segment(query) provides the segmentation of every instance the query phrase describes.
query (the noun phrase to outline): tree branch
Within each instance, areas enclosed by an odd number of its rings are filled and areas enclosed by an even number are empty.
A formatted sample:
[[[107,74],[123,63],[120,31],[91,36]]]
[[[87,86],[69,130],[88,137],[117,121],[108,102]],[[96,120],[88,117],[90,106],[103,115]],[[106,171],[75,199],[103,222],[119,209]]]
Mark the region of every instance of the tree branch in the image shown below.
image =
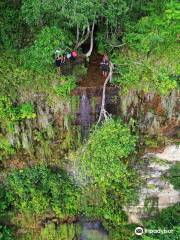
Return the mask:
[[[80,40],[77,41],[79,42],[76,42],[76,48],[75,46],[76,49],[80,47],[84,42],[86,42],[89,37],[90,33],[90,27],[88,23],[86,35],[84,37],[85,29],[83,29],[82,35]]]
[[[89,51],[84,55],[87,57],[89,57],[91,54],[93,49],[94,41],[94,31],[95,21],[93,21],[93,22],[90,35],[90,47]]]
[[[112,63],[110,62],[109,68],[110,68],[109,74],[108,75],[104,83],[103,88],[102,100],[100,113],[99,118],[97,123],[98,125],[103,117],[106,121],[108,119],[110,115],[109,114],[106,110],[105,107],[105,102],[106,96],[105,94],[106,90],[106,86],[109,80],[110,81],[112,80],[113,70],[114,67]]]
[[[79,36],[80,34],[79,29],[79,25],[77,24],[76,38],[76,47],[79,41]]]

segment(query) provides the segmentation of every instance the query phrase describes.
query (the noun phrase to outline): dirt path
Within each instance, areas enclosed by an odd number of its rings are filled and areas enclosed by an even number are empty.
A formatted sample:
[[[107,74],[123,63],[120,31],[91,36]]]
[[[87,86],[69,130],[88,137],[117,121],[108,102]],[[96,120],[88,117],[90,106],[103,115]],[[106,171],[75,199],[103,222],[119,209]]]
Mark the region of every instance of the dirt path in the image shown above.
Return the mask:
[[[87,74],[83,81],[81,82],[79,86],[82,87],[98,87],[103,86],[105,79],[102,75],[102,73],[100,69],[100,63],[102,59],[102,55],[98,54],[95,52],[91,55],[89,64]]]

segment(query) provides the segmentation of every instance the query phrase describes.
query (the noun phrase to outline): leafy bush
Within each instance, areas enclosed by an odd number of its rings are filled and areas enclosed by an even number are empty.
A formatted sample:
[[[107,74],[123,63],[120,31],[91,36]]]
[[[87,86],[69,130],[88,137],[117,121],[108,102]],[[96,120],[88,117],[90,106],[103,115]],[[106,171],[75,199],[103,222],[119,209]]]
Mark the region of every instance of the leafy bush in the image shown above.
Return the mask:
[[[86,187],[82,202],[83,202],[86,215],[101,218],[104,220],[109,221],[115,225],[121,224],[128,219],[127,218],[122,209],[123,205],[135,200],[137,196],[137,185],[138,179],[136,173],[128,167],[128,161],[126,159],[130,153],[135,152],[136,137],[132,135],[129,128],[119,120],[116,121],[111,119],[103,123],[101,127],[97,129],[92,133],[85,149],[82,154],[79,165],[79,173],[81,180]]]
[[[46,166],[39,165],[31,168],[26,168],[22,170],[15,170],[7,177],[5,181],[7,202],[12,206],[14,211],[31,214],[42,214],[48,211],[53,211],[57,216],[62,217],[69,216],[73,216],[79,213],[79,209],[80,189],[74,184],[72,179],[62,170],[58,170],[54,171]]]
[[[167,5],[164,3],[160,13],[156,14],[152,9],[154,8],[153,4],[149,7],[150,15],[142,17],[135,23],[127,24],[127,31],[123,37],[123,41],[126,46],[122,51],[115,51],[112,55],[112,59],[115,65],[115,70],[117,74],[114,79],[114,83],[119,84],[126,90],[131,88],[135,88],[146,92],[151,91],[155,91],[163,95],[165,95],[177,87],[177,81],[170,76],[179,76],[179,71],[178,56],[179,51],[177,38],[178,30],[178,16],[179,9],[175,3],[177,1],[172,1],[172,4]],[[173,55],[173,53],[176,48],[177,53]]]
[[[34,112],[33,105],[30,103],[24,103],[18,106],[13,106],[13,105],[9,98],[1,95],[0,100],[0,123],[5,133],[13,132],[14,130],[14,126],[18,121],[22,121],[24,119],[32,119],[36,117],[36,115]],[[13,148],[12,144],[8,139],[4,133],[4,135],[0,134],[0,160],[1,160],[6,157],[15,153],[15,149]]]
[[[52,65],[54,60],[53,61],[52,56],[55,52],[55,50],[60,49],[58,50],[62,53],[67,50],[66,49],[72,45],[72,40],[71,42],[72,37],[64,31],[63,31],[56,27],[44,27],[40,33],[38,34],[37,38],[32,46],[23,50],[22,57],[23,63],[26,68],[29,68],[37,71],[38,72],[47,72]]]
[[[16,239],[12,236],[12,232],[11,229],[8,228],[8,227],[0,225],[0,239],[3,240],[11,240]]]
[[[124,124],[119,120],[116,121],[111,119],[105,122],[104,122],[102,126],[98,129],[91,135],[85,152],[82,157],[82,161],[84,161],[85,165],[84,167],[89,175],[92,176],[95,182],[111,185],[112,180],[119,181],[122,177],[122,175],[126,172],[127,168],[122,159],[127,157],[131,152],[135,151],[136,137],[131,135],[130,129]]]
[[[8,139],[0,134],[0,160],[4,160],[2,159],[8,157],[8,156],[13,154],[14,152],[15,154],[15,150],[12,145],[8,140]]]
[[[36,117],[36,115],[34,112],[33,106],[32,103],[24,103],[18,106],[14,105],[13,104],[8,97],[2,96],[0,98],[0,123],[3,128],[4,132],[8,133],[9,132],[13,132],[15,124],[19,121],[21,121],[24,119],[32,119]],[[10,144],[5,136],[2,136],[1,142],[0,144],[0,148],[6,150],[7,148],[7,152],[11,153],[12,148],[11,147],[11,142]]]
[[[179,219],[180,207],[179,203],[178,203],[173,206],[163,209],[160,213],[160,214],[155,217],[151,220],[147,221],[145,224],[145,228],[150,229],[162,229],[173,230],[173,232],[168,234],[158,234],[158,236],[154,233],[155,234],[147,234],[148,237],[152,237],[152,239],[156,239],[158,237],[158,239],[163,240],[172,240],[170,239],[177,240],[178,238],[178,236],[180,232],[179,223]],[[145,237],[144,239],[146,239]]]
[[[35,115],[32,103],[25,103],[21,105],[19,109],[19,118],[22,119],[31,119],[36,117],[36,113]]]
[[[170,182],[174,187],[177,191],[178,190],[180,189],[180,163],[177,163],[171,167],[170,170],[170,174],[169,178]]]
[[[141,237],[141,239],[146,240],[178,240],[179,238],[180,231],[179,222],[179,215],[180,207],[179,203],[176,204],[170,207],[164,209],[154,217],[151,219],[146,219],[144,222],[144,229],[151,230],[162,230],[162,231],[166,230],[171,230],[171,232],[167,233],[144,233]],[[131,229],[131,236],[129,236],[128,240],[138,240],[140,236],[136,236],[134,233],[134,229],[138,226],[129,225],[128,229]],[[128,233],[125,233],[125,235],[123,239],[126,239],[126,234]]]
[[[1,97],[0,98],[0,121],[3,123],[7,124],[7,122],[10,124],[16,121],[23,119],[31,119],[36,117],[36,115],[34,112],[33,106],[32,103],[24,103],[18,106],[13,106],[13,105],[8,97],[3,96]]]
[[[113,79],[114,83],[122,86],[124,90],[129,90],[127,89],[135,88],[139,90],[144,90],[145,92],[154,91],[164,96],[177,87],[177,81],[170,76],[176,74],[177,68],[177,59],[174,57],[166,55],[161,57],[161,63],[159,60],[159,56],[155,55],[148,58],[138,53],[139,52],[130,51],[121,53],[121,54],[113,53],[112,60],[115,65],[116,74]],[[172,68],[168,67],[171,61]],[[170,52],[173,49],[169,49]]]
[[[71,91],[76,87],[76,82],[74,77],[73,76],[69,76],[67,77],[61,77],[61,84],[60,84],[55,87],[55,91],[57,95],[61,97],[65,97],[69,96]]]

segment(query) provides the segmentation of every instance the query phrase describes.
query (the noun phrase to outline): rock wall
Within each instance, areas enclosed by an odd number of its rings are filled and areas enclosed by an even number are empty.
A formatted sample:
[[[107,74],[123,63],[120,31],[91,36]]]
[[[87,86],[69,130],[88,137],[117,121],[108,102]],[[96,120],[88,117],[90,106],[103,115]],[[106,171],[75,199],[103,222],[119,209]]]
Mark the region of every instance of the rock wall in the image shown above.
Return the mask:
[[[72,92],[72,96],[66,99],[60,98],[54,94],[50,96],[39,93],[22,93],[19,99],[19,103],[21,103],[29,101],[33,103],[36,115],[36,118],[29,120],[23,120],[15,125],[15,131],[6,135],[10,143],[20,152],[24,151],[29,154],[31,158],[42,159],[61,158],[72,146],[72,148],[76,147],[83,137],[87,138],[89,129],[93,123],[97,121],[100,112],[102,92],[102,87],[78,87]],[[180,95],[178,91],[174,91],[167,96],[160,97],[154,93],[144,93],[132,90],[125,95],[117,87],[108,86],[106,90],[106,109],[112,116],[121,117],[127,122],[132,118],[136,120],[141,133],[153,135],[162,134],[166,136],[178,138],[178,134],[180,118]],[[87,101],[83,102],[82,103],[83,99]]]
[[[130,223],[141,223],[141,219],[148,218],[158,213],[162,209],[170,206],[180,201],[180,192],[174,189],[172,184],[168,180],[165,176],[166,176],[170,167],[175,163],[180,161],[180,146],[172,145],[166,147],[163,152],[155,153],[148,153],[143,156],[145,163],[144,167],[140,169],[141,177],[143,184],[140,190],[139,198],[139,202],[137,205],[131,206],[125,209],[128,215]]]
[[[138,125],[142,133],[146,133],[146,132],[152,135],[157,135],[158,132],[169,137],[177,135],[180,128],[180,92],[177,90],[172,91],[168,96],[160,96],[154,93],[148,93],[146,94],[142,92],[131,90],[125,95],[120,93],[120,97],[121,103],[120,107],[121,111],[121,114],[125,120],[129,120],[132,117],[137,120]]]

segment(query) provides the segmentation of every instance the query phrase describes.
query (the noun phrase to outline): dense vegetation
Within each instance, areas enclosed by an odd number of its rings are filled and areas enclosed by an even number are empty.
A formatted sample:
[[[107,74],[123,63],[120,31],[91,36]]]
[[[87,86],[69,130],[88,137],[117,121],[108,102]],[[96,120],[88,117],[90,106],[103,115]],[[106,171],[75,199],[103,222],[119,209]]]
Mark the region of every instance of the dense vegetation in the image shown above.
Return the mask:
[[[180,164],[178,163],[177,163],[171,167],[170,170],[169,179],[171,183],[172,185],[173,183],[174,188],[178,190],[180,189],[180,174],[179,176],[180,168]]]
[[[74,132],[79,133],[77,128],[73,133],[69,130],[68,122],[70,117],[67,108],[74,101],[70,93],[77,85],[79,79],[87,73],[87,69],[83,64],[76,66],[67,66],[64,76],[58,76],[54,64],[54,55],[56,50],[63,54],[75,49],[84,60],[92,53],[108,53],[114,67],[113,72],[113,84],[119,86],[126,92],[131,89],[147,92],[156,92],[163,95],[167,95],[174,89],[179,88],[179,77],[180,73],[179,62],[179,30],[180,8],[177,0],[109,0],[105,1],[97,0],[20,0],[15,1],[3,0],[0,3],[1,12],[0,19],[0,168],[0,223],[0,239],[8,240],[13,239],[66,239],[74,236],[75,232],[73,222],[80,218],[85,219],[100,220],[108,232],[111,240],[137,239],[134,235],[134,225],[129,225],[127,216],[124,209],[137,201],[139,188],[142,183],[138,173],[134,159],[138,162],[137,147],[139,140],[138,135],[130,124],[126,124],[120,119],[108,119],[92,129],[90,136],[85,144],[80,144]],[[50,126],[42,130],[38,129],[36,122],[41,122],[36,115],[37,104],[32,99],[35,94],[46,96],[48,104],[61,104],[66,111],[63,130],[55,128],[53,118]],[[166,237],[146,234],[142,239],[146,240],[167,239],[178,239],[179,229],[177,225],[179,205],[163,210],[160,215],[144,223],[145,227],[152,229],[163,228],[170,228],[174,230],[173,234]],[[31,133],[34,145],[39,144],[46,152],[46,163],[42,161],[40,151],[39,158],[23,149],[23,141],[18,141],[16,135],[24,136],[24,130],[34,123],[36,127]],[[179,189],[179,165],[177,164],[170,169],[169,178],[175,189]],[[58,156],[54,156],[53,147],[50,151],[50,144],[57,144]],[[43,225],[47,219],[56,219],[58,222]],[[27,163],[23,165],[12,165],[19,161]],[[59,222],[68,223],[68,230],[66,225],[59,226]],[[60,122],[62,117],[60,112],[56,119]],[[79,238],[80,232],[80,225],[76,230]],[[84,54],[87,45],[90,49]]]
[[[145,222],[144,223],[144,231],[147,230],[151,230],[151,232],[143,234],[141,238],[141,239],[146,240],[168,240],[172,239],[173,240],[177,240],[179,237],[180,230],[179,225],[179,219],[178,215],[179,215],[180,208],[179,204],[175,204],[174,206],[164,209],[156,216],[149,220]],[[134,240],[139,239],[138,235],[133,237],[129,237],[129,239]],[[158,230],[164,230],[164,233],[158,233]],[[170,230],[174,233],[167,233],[165,232],[169,230]]]
[[[1,80],[1,89],[7,89],[15,88],[17,91],[17,84],[25,87],[25,81],[35,88],[37,83],[40,88],[47,86],[51,89],[51,84],[56,78],[53,66],[53,60],[52,56],[57,48],[62,52],[66,52],[75,47],[80,47],[87,39],[92,29],[92,25],[95,24],[98,30],[94,37],[100,52],[106,51],[110,53],[115,64],[118,76],[115,82],[122,85],[125,89],[133,87],[146,90],[155,90],[163,94],[171,90],[177,86],[176,78],[179,74],[178,56],[179,51],[178,44],[178,32],[179,8],[178,1],[160,0],[147,1],[121,0],[115,1],[111,0],[107,2],[89,0],[84,3],[84,1],[71,1],[70,3],[66,1],[54,1],[48,0],[41,2],[40,0],[36,1],[23,0],[22,2],[1,1],[2,14],[1,19],[1,37],[0,41],[2,45],[1,64],[3,71],[0,76]]]
[[[80,175],[80,179],[85,185],[85,201],[87,206],[86,209],[86,215],[92,216],[93,215],[97,218],[102,218],[114,225],[122,224],[125,216],[122,210],[122,206],[127,204],[127,203],[135,201],[137,196],[138,180],[136,172],[130,169],[130,162],[126,159],[135,149],[136,137],[131,134],[129,128],[120,121],[110,120],[106,122],[90,136],[89,141],[82,154],[80,152],[80,164],[78,161]]]

